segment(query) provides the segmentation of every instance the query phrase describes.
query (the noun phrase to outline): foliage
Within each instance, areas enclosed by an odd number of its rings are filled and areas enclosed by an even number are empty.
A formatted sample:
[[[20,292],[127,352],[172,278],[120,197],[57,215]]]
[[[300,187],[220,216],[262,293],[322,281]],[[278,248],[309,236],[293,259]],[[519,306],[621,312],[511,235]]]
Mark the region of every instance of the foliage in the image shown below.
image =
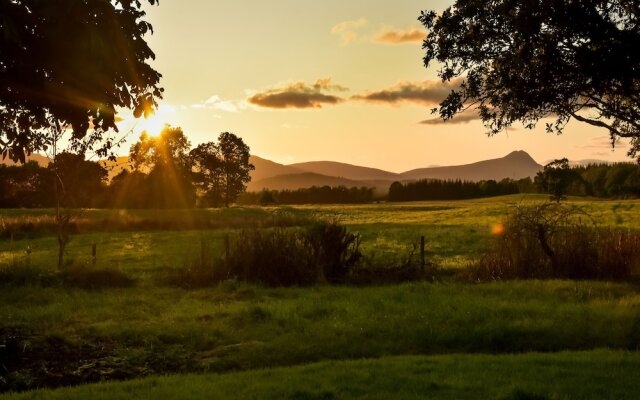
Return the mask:
[[[526,180],[516,181],[509,179],[505,179],[499,182],[492,180],[477,182],[454,180],[447,180],[429,179],[406,183],[394,182],[390,187],[388,197],[389,201],[409,201],[432,200],[453,200],[489,197],[502,195],[515,194],[520,192],[519,187],[522,182],[526,182]]]
[[[570,185],[575,181],[579,179],[579,175],[574,170],[570,168],[568,160],[565,158],[563,159],[555,160],[545,165],[544,169],[537,174],[534,181],[541,192],[545,192],[551,194],[551,200],[558,202],[562,200],[566,199],[565,195]]]
[[[458,0],[441,14],[431,11],[423,11],[419,19],[428,31],[424,44],[424,63],[427,68],[434,60],[442,64],[439,74],[443,80],[461,84],[440,104],[439,113],[445,121],[466,108],[477,108],[480,116],[492,135],[503,131],[519,120],[528,128],[533,128],[540,119],[552,116],[556,121],[547,125],[547,131],[560,133],[571,118],[609,130],[613,146],[619,137],[631,138],[630,156],[640,158],[640,53],[636,50],[640,38],[640,9],[632,2],[621,0],[586,0],[582,1],[548,0],[523,2],[516,0]]]
[[[190,156],[194,169],[194,180],[197,187],[203,194],[204,204],[216,207],[222,204],[228,207],[230,203],[236,200],[238,196],[246,190],[246,183],[252,179],[249,174],[255,167],[249,163],[250,150],[240,137],[224,131],[219,137],[217,143],[211,142],[202,144],[190,152]]]
[[[257,282],[273,286],[310,285],[319,282],[342,282],[361,258],[359,235],[348,232],[346,228],[334,222],[319,222],[304,229],[295,229],[277,228],[266,230],[243,230],[233,239],[228,255],[221,261],[222,277],[227,278],[233,277],[248,282]]]
[[[250,149],[243,141],[240,137],[228,132],[223,132],[218,139],[218,144],[222,162],[222,168],[224,180],[224,204],[228,207],[231,202],[235,201],[239,194],[243,193],[246,188],[246,183],[251,180],[249,173],[256,168],[249,163]]]
[[[264,190],[260,192],[245,193],[237,201],[242,204],[249,204],[270,205],[277,204],[290,205],[313,204],[361,204],[372,203],[374,198],[374,189],[365,187],[353,187],[349,188],[342,186],[334,187],[324,186],[322,187],[315,186],[308,188],[302,188],[294,190]]]
[[[91,207],[101,207],[103,199],[100,197],[105,190],[108,172],[99,162],[86,160],[84,155],[79,155],[67,152],[64,152],[56,155],[54,162],[50,163],[48,167],[51,173],[60,184],[61,202],[70,208]]]
[[[485,253],[480,260],[460,274],[468,279],[475,281],[514,279],[578,279],[629,280],[640,272],[640,233],[628,230],[614,230],[610,228],[599,228],[591,223],[591,218],[581,210],[556,203],[546,203],[533,206],[517,206],[497,238],[492,248]]]
[[[136,172],[149,171],[142,180],[143,195],[146,201],[145,206],[152,208],[186,208],[195,206],[195,192],[191,182],[191,161],[189,157],[190,142],[181,128],[166,125],[157,137],[148,136],[145,132],[141,135],[140,140],[130,148],[130,160]],[[119,178],[124,181],[121,186],[133,187],[131,183],[126,182],[127,177],[139,181],[140,175],[124,175]],[[129,196],[125,191],[120,197]]]
[[[151,25],[143,19],[145,15],[141,1],[123,0],[108,1],[96,0],[61,0],[57,2],[29,0],[1,0],[0,5],[0,28],[4,34],[0,36],[0,57],[2,89],[0,93],[0,151],[3,156],[24,162],[26,154],[53,146],[51,131],[64,133],[68,127],[72,132],[69,140],[72,150],[81,154],[95,146],[100,157],[108,155],[112,146],[119,142],[112,132],[117,131],[116,112],[118,107],[133,108],[135,117],[148,116],[163,92],[158,85],[161,75],[146,63],[155,56],[144,40],[145,35],[153,30]],[[152,6],[158,0],[147,0]]]
[[[224,183],[223,166],[224,162],[218,145],[212,142],[199,144],[195,149],[191,150],[189,154],[193,164],[194,176],[193,180],[196,187],[203,195],[203,203],[214,207],[218,207],[224,202]]]

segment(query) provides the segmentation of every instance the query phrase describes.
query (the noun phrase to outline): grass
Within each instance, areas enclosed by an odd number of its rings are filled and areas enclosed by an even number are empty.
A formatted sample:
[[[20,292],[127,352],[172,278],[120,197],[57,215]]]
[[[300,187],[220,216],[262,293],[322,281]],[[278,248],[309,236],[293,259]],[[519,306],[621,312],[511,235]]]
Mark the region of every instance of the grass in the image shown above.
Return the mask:
[[[68,290],[57,288],[8,288],[0,293],[0,326],[11,330],[17,351],[14,367],[16,374],[9,378],[15,389],[43,386],[76,384],[79,376],[88,381],[173,372],[221,372],[303,364],[317,361],[420,354],[544,352],[603,348],[634,350],[640,348],[640,293],[635,285],[585,282],[538,282],[530,281],[480,285],[415,283],[396,286],[359,288],[329,286],[303,289],[269,289],[228,282],[216,289],[187,291],[169,288],[113,289],[105,291]],[[105,350],[93,354],[96,346]],[[35,356],[39,363],[28,363]]]
[[[43,390],[20,395],[9,395],[1,398],[8,400],[35,399],[64,400],[83,399],[185,399],[346,399],[472,399],[524,400],[579,399],[617,400],[632,399],[640,392],[640,355],[632,353],[599,350],[590,352],[488,356],[484,355],[465,355],[390,357],[373,360],[363,360],[340,362],[325,362],[304,366],[217,375],[195,375],[156,377],[122,383],[99,384],[60,390]]]
[[[223,254],[224,236],[247,224],[266,227],[284,219],[287,225],[304,224],[313,217],[334,218],[363,236],[361,249],[365,256],[391,260],[401,258],[422,234],[426,237],[428,257],[451,271],[465,267],[492,241],[491,228],[503,221],[510,202],[533,201],[540,197],[508,197],[467,201],[280,208],[240,208],[228,210],[128,211],[116,225],[104,224],[122,212],[107,210],[86,210],[67,250],[68,269],[117,270],[134,280],[132,287],[98,289],[37,283],[0,284],[0,346],[0,362],[9,368],[0,368],[0,391],[29,389],[174,373],[226,373],[217,375],[158,378],[108,386],[95,386],[52,392],[33,392],[24,396],[93,397],[86,394],[105,391],[104,398],[133,396],[155,398],[187,397],[183,393],[230,393],[242,398],[362,398],[367,387],[369,398],[419,398],[433,393],[434,398],[468,398],[468,393],[499,399],[630,398],[639,391],[618,383],[639,376],[636,352],[640,347],[640,288],[637,283],[546,281],[517,281],[476,285],[452,281],[367,287],[321,286],[310,288],[271,289],[230,281],[209,289],[185,290],[163,284],[165,277],[198,253],[202,237],[212,253]],[[56,241],[45,229],[51,210],[0,210],[0,229],[6,229],[0,240],[0,269],[16,264],[46,271],[55,267]],[[572,203],[584,206],[602,225],[628,229],[640,227],[640,201],[595,201],[572,198]],[[31,221],[33,230],[19,230],[11,241],[6,226],[19,228],[24,221]],[[91,244],[97,243],[97,265],[90,266]],[[428,379],[420,372],[422,363],[433,366]],[[261,371],[249,370],[278,367],[291,368]],[[565,380],[551,379],[553,370]],[[567,352],[576,352],[542,355],[534,352]],[[597,370],[608,378],[595,380]],[[369,361],[352,361],[363,358],[381,358]],[[527,381],[527,371],[537,379]],[[512,372],[513,382],[503,377]],[[306,368],[298,365],[321,362]]]

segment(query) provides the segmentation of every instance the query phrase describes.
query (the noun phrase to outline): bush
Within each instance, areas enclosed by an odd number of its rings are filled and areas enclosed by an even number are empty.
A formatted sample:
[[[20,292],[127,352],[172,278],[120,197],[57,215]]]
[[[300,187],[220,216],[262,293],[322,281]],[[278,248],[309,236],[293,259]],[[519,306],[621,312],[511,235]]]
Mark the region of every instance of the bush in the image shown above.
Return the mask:
[[[640,265],[640,232],[626,231],[597,227],[586,213],[577,208],[555,203],[546,203],[535,206],[517,206],[491,247],[480,260],[461,273],[461,277],[474,281],[483,281],[517,279],[584,279],[607,280],[629,280]]]
[[[278,226],[271,228],[257,228],[242,230],[227,241],[223,257],[212,258],[205,243],[201,244],[202,254],[196,259],[190,260],[185,267],[169,276],[167,282],[172,285],[187,288],[204,287],[230,279],[263,284],[270,286],[308,286],[322,282],[343,282],[361,258],[359,235],[348,232],[346,228],[334,222],[316,222],[315,224],[302,228],[290,228]]]

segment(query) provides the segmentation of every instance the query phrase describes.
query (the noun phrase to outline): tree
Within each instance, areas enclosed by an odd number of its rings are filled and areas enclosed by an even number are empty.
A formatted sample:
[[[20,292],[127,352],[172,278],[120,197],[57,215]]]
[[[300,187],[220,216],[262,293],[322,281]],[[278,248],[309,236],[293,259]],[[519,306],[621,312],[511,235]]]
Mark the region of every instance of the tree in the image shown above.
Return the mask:
[[[99,207],[102,200],[101,195],[106,188],[106,183],[108,176],[108,171],[98,162],[86,160],[84,156],[68,152],[64,152],[56,155],[55,160],[49,164],[49,170],[55,173],[52,169],[56,169],[58,178],[62,189],[63,202],[66,206],[74,208],[83,207]]]
[[[208,142],[199,145],[189,153],[193,165],[194,183],[202,195],[204,200],[204,204],[218,208],[222,203],[224,198],[223,194],[224,192],[224,163],[220,149],[216,143]]]
[[[246,190],[246,185],[251,179],[249,172],[256,168],[249,162],[250,154],[250,149],[243,141],[240,137],[228,132],[223,132],[218,139],[218,146],[222,160],[223,175],[224,183],[224,203],[226,207],[242,193]]]
[[[60,179],[55,163],[62,137],[68,135],[69,150],[83,155],[90,150],[95,151],[98,156],[114,158],[112,147],[122,142],[123,138],[117,139],[116,112],[118,107],[133,108],[135,117],[150,115],[162,94],[162,89],[158,86],[161,75],[146,63],[155,56],[144,40],[145,34],[153,30],[151,25],[142,19],[145,15],[140,0],[4,0],[0,0],[0,106],[0,152],[3,158],[24,162],[27,155],[35,151],[49,151],[54,161],[53,169],[55,176],[53,189],[56,200],[56,217],[60,255],[69,236],[68,228],[71,217],[69,210],[62,211]],[[153,6],[158,0],[147,0]],[[61,255],[57,266],[63,265]]]
[[[191,161],[189,156],[190,142],[181,128],[166,125],[157,137],[150,136],[145,132],[141,135],[140,140],[130,148],[130,159],[135,171],[149,171],[146,180],[149,188],[148,197],[148,206],[155,208],[184,208],[193,206],[195,202],[195,194],[191,179]]]
[[[579,177],[575,171],[570,168],[568,160],[564,158],[562,159],[555,160],[546,165],[542,171],[538,172],[535,178],[536,185],[543,191],[551,195],[551,200],[558,202],[564,199],[570,185]]]
[[[144,19],[141,0],[55,0],[0,0],[0,104],[0,151],[4,157],[24,162],[26,154],[55,146],[56,134],[70,133],[70,149],[80,154],[93,148],[102,157],[109,155],[113,145],[117,143],[116,111],[119,107],[134,108],[134,116],[149,115],[163,91],[158,85],[161,75],[146,63],[155,56],[143,38],[153,28]],[[147,0],[152,6],[158,0]]]
[[[568,122],[572,119],[609,130],[613,146],[620,137],[632,139],[629,155],[640,160],[640,50],[640,7],[637,2],[624,0],[542,0],[532,1],[510,0],[457,0],[454,5],[439,15],[434,11],[422,12],[419,19],[429,33],[423,45],[425,67],[436,61],[443,65],[438,75],[445,81],[460,80],[460,88],[452,91],[436,110],[445,121],[463,110],[475,107],[491,135],[501,132],[518,120],[531,130],[541,118],[553,117],[555,121],[546,125],[547,131],[561,133]]]

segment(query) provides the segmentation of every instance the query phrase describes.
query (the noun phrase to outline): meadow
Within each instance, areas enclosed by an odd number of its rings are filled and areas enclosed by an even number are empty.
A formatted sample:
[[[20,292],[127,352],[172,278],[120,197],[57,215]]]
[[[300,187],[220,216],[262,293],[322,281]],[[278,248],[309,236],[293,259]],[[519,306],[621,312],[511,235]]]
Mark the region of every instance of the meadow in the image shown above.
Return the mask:
[[[508,399],[637,398],[640,369],[640,287],[637,282],[551,281],[516,281],[473,284],[455,278],[494,239],[492,234],[514,204],[545,200],[540,196],[511,196],[481,200],[392,204],[280,207],[182,211],[76,210],[75,233],[67,249],[67,268],[116,269],[131,279],[130,285],[101,288],[73,287],[57,281],[37,280],[0,284],[0,392],[0,398],[178,398],[254,398],[328,399],[335,398],[485,398]],[[426,237],[427,257],[442,268],[436,283],[421,281],[374,286],[320,285],[304,288],[271,288],[230,280],[208,288],[186,289],[168,285],[165,276],[182,268],[199,253],[203,241],[215,253],[222,253],[225,236],[243,227],[296,226],[317,218],[334,219],[361,235],[364,256],[391,264],[409,254],[422,235]],[[55,270],[56,238],[51,234],[52,210],[0,210],[0,272],[19,267],[26,272]],[[640,200],[601,201],[575,198],[569,202],[582,207],[601,225],[629,229],[640,227]],[[97,260],[92,264],[91,245],[97,245]],[[45,387],[50,389],[19,393],[6,393]],[[78,388],[54,389],[70,385]]]

